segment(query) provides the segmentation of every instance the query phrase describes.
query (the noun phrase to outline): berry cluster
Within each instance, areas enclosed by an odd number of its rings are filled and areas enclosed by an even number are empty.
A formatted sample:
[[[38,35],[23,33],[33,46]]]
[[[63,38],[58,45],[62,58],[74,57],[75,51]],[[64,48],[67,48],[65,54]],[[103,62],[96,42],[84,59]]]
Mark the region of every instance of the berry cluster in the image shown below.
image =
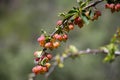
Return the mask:
[[[65,42],[68,38],[68,33],[69,31],[74,29],[74,25],[76,25],[80,28],[82,28],[85,23],[83,19],[79,16],[75,16],[77,17],[72,17],[74,18],[70,19],[65,23],[61,20],[58,20],[56,24],[56,30],[52,35],[48,35],[45,33],[43,33],[40,37],[39,36],[37,40],[39,43],[39,45],[45,49],[49,49],[52,50],[59,47],[60,46],[60,42],[64,41]],[[47,72],[50,66],[50,63],[47,62],[52,58],[52,55],[47,53],[44,51],[37,51],[34,53],[35,59],[36,60],[34,60],[37,65],[38,66],[33,67],[32,71],[36,74],[40,73],[44,73]],[[100,15],[101,17],[101,15],[100,11],[96,11],[94,14],[94,16],[93,20],[96,20]]]
[[[61,41],[66,41],[68,39],[68,35],[66,34],[56,34],[58,33],[54,34],[53,38],[56,40]]]
[[[56,24],[57,25],[57,29],[58,29],[55,34],[51,36],[42,34],[37,40],[38,41],[40,46],[45,48],[48,49],[52,50],[59,47],[60,46],[60,42],[62,41],[66,41],[68,38],[68,36],[66,32],[70,32],[69,31],[74,29],[74,24],[72,22],[68,23],[67,24],[62,30],[60,26],[62,25],[62,20],[58,20]],[[75,20],[75,23],[79,25],[81,24],[79,20]],[[76,23],[76,21],[77,21],[77,22]]]
[[[40,74],[38,73],[42,74],[46,72],[47,72],[51,65],[49,62],[52,58],[52,55],[49,53],[45,53],[44,55],[40,55],[42,54],[42,51],[37,51],[33,53],[35,54],[34,55],[35,59],[34,60],[37,65],[34,67],[33,66],[32,72],[36,74]]]
[[[115,4],[113,3],[109,4],[108,2],[105,6],[105,8],[110,9],[111,9],[111,11],[112,13],[116,11],[118,11],[116,12],[120,11],[120,3]]]
[[[62,29],[65,31],[69,32],[69,31],[74,29],[74,25],[73,22],[68,22],[67,25]],[[58,20],[56,24],[57,24],[57,27],[60,27],[62,24],[62,20]]]
[[[41,47],[52,49],[57,48],[59,45],[60,47],[60,43],[57,41],[55,41],[55,39],[50,38],[50,36],[41,35],[37,40],[39,43]]]

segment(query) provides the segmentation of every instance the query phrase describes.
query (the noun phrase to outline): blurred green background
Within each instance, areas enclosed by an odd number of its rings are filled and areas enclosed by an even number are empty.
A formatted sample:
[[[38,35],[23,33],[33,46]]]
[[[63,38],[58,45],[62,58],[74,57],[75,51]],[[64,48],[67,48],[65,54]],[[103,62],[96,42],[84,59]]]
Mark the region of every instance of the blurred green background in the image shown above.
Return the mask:
[[[54,28],[56,21],[61,18],[57,16],[59,12],[66,12],[72,8],[72,7],[77,5],[77,4],[76,0],[0,0],[0,80],[28,80],[28,74],[31,73],[31,70],[34,65],[33,60],[34,59],[33,55],[34,51],[39,50],[41,49],[38,44],[36,40],[40,35],[41,33],[41,29],[43,29],[50,33],[54,30]],[[65,62],[65,66],[63,69],[57,68],[55,70],[52,74],[48,79],[49,80],[119,80],[120,78],[120,61],[119,57],[112,63],[103,63],[102,61],[105,56],[105,55],[100,54],[98,55],[89,55],[81,56],[81,57],[74,60],[68,58]],[[102,8],[102,17],[98,18],[100,19],[92,23],[91,21],[89,25],[85,25],[81,30],[77,26],[74,31],[70,32],[69,36],[69,40],[58,49],[54,51],[53,50],[53,54],[61,53],[64,49],[64,48],[70,44],[71,44],[75,45],[78,49],[82,50],[83,49],[92,48],[90,49],[98,48],[109,43],[110,39],[113,35],[113,34],[120,25],[120,13],[113,13],[115,14],[110,13],[110,10],[105,10],[103,5],[99,4],[97,9],[101,10]],[[36,79],[37,80],[44,80],[44,76],[38,75]]]

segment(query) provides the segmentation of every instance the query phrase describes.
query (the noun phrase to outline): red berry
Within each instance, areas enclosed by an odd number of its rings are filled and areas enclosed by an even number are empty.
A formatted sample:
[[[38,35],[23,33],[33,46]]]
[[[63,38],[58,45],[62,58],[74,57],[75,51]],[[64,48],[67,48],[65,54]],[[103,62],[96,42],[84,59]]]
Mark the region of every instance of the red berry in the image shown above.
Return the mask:
[[[118,4],[117,4],[119,11],[120,9],[120,3]]]
[[[101,12],[99,11],[97,11],[96,10],[95,15],[100,16],[101,16]]]
[[[119,3],[115,5],[115,10],[118,11],[120,10],[120,4]]]
[[[84,27],[83,26],[83,23],[79,23],[78,26],[80,28]]]
[[[35,58],[35,61],[39,61],[41,59],[39,58]]]
[[[62,20],[58,20],[57,23],[58,26],[62,25]]]
[[[76,25],[82,22],[82,19],[80,17],[76,17],[74,21],[75,26]]]
[[[66,41],[68,38],[68,36],[69,35],[65,34],[62,36],[64,41]]]
[[[111,3],[113,4],[110,4],[110,8],[113,9],[115,9],[115,4]]]
[[[52,59],[52,55],[51,54],[47,54],[46,58],[47,57],[50,61]]]
[[[105,8],[109,8],[110,10],[110,4],[106,4],[105,7]]]

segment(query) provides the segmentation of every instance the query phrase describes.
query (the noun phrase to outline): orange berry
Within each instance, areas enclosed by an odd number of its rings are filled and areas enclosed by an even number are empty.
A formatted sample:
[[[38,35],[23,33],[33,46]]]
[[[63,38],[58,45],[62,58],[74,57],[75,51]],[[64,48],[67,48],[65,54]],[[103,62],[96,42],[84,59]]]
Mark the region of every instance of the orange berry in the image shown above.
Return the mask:
[[[36,66],[37,69],[40,74],[42,71],[42,66]]]
[[[71,23],[68,25],[69,29],[69,30],[73,30],[74,28],[74,27],[73,23]]]
[[[57,40],[62,41],[63,39],[61,35],[57,35],[56,38]]]
[[[41,73],[42,69],[42,66],[36,66],[32,68],[32,72],[36,74],[37,74]]]
[[[60,43],[58,42],[54,42],[53,45],[54,48],[56,48],[60,46]]]
[[[58,38],[56,37],[60,34],[55,33],[57,34],[54,34],[53,38],[56,39]]]
[[[36,66],[32,68],[32,72],[36,74],[38,74],[38,70]]]
[[[53,38],[58,40],[61,41],[63,40],[61,35],[59,34],[54,34]]]
[[[48,68],[46,67],[42,67],[43,73],[48,71]]]
[[[50,42],[48,42],[45,44],[45,48],[52,48],[52,43]]]
[[[36,40],[39,42],[40,46],[44,47],[46,40],[45,42],[45,37],[46,36],[42,35]]]
[[[50,68],[51,64],[50,63],[46,63],[45,66],[48,68]]]
[[[40,44],[39,45],[43,47],[44,47],[45,43],[46,42],[42,41],[38,43]]]

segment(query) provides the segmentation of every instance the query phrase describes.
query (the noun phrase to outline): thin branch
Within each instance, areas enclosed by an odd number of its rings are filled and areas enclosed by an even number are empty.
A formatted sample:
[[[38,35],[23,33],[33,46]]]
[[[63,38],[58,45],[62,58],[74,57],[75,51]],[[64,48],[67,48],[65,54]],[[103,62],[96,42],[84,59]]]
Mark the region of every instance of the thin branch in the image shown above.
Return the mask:
[[[85,7],[84,10],[94,6],[97,5],[97,4],[102,2],[103,1],[105,0],[98,0],[94,2]]]
[[[100,49],[88,49],[86,50],[81,50],[76,53],[68,53],[67,56],[63,57],[65,56],[60,56],[60,59],[63,63],[64,61],[64,60],[72,56],[77,56],[83,54],[106,54],[110,53],[106,50]],[[50,69],[49,68],[49,73],[48,71],[45,75],[46,79],[54,70],[58,63],[57,60],[56,61],[54,56],[54,62]],[[115,54],[116,56],[120,56],[120,51],[116,51]]]
[[[88,49],[86,50],[81,50],[75,53],[67,53],[67,55],[65,56],[60,56],[60,60],[63,62],[68,58],[72,56],[76,56],[84,54],[108,54],[109,53],[108,50],[100,49]],[[54,56],[53,59],[53,63],[50,69],[49,70],[45,75],[46,78],[50,76],[59,63],[58,62],[55,58]],[[35,80],[36,75],[34,73],[30,73],[29,76],[28,80]],[[120,56],[120,51],[115,51],[115,53],[113,53],[117,56]]]

